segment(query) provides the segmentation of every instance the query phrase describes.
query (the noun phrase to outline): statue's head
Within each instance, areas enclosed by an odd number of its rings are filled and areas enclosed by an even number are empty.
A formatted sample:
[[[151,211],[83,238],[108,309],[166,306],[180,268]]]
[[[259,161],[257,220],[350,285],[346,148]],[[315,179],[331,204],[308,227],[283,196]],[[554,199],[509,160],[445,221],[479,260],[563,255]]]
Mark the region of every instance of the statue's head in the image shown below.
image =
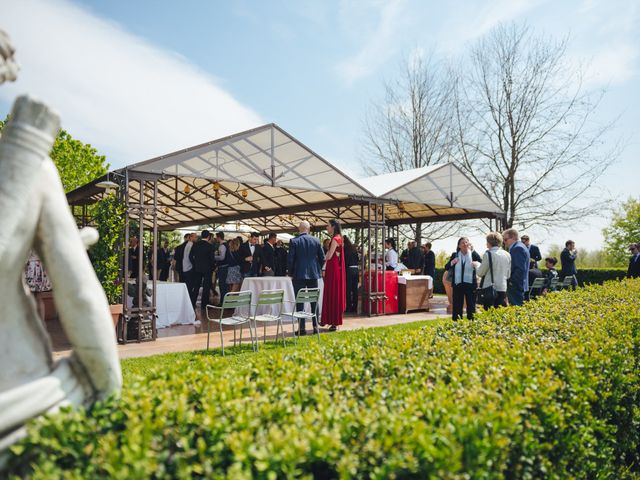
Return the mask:
[[[9,36],[2,30],[0,30],[0,85],[6,81],[13,81],[17,78],[18,66],[14,58],[15,51],[11,43]]]

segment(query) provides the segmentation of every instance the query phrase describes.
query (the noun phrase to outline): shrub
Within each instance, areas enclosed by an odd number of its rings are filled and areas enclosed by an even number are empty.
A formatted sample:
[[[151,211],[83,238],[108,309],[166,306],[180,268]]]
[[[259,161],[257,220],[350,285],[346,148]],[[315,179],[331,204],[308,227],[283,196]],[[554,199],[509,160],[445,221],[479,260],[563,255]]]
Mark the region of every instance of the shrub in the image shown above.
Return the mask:
[[[640,279],[551,294],[518,308],[493,310],[479,314],[477,320],[370,329],[324,337],[320,345],[312,338],[300,342],[298,348],[289,347],[221,358],[218,353],[195,352],[126,362],[127,382],[121,399],[97,404],[89,411],[75,411],[49,417],[30,426],[30,437],[13,447],[9,465],[13,478],[102,478],[466,478],[636,478],[640,472],[640,385],[637,372],[640,365]]]
[[[99,234],[99,241],[89,249],[89,256],[97,276],[104,290],[110,304],[117,304],[122,303],[122,286],[120,256],[120,251],[124,229],[124,221],[125,210],[124,203],[115,195],[109,195],[97,203],[93,220]]]
[[[600,268],[582,269],[578,268],[577,279],[580,286],[583,286],[587,284],[601,284],[609,280],[617,280],[625,278],[627,272],[627,268]]]

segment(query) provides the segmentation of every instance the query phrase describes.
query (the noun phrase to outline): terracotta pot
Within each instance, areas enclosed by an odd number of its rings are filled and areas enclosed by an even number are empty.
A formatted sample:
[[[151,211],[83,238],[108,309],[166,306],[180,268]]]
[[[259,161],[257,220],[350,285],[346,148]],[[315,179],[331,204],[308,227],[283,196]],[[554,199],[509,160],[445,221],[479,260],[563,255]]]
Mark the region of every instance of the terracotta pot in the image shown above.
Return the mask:
[[[452,313],[452,288],[451,283],[448,278],[448,272],[445,270],[444,274],[442,279],[446,295],[447,295],[448,303],[446,311],[447,311],[447,315]]]
[[[34,292],[33,295],[35,299],[40,317],[44,320],[47,321],[51,320],[57,317],[57,313],[53,299],[53,291],[45,291],[43,292]]]
[[[116,327],[120,316],[123,312],[123,304],[116,304],[114,305],[110,305],[110,309],[114,325],[114,329]]]

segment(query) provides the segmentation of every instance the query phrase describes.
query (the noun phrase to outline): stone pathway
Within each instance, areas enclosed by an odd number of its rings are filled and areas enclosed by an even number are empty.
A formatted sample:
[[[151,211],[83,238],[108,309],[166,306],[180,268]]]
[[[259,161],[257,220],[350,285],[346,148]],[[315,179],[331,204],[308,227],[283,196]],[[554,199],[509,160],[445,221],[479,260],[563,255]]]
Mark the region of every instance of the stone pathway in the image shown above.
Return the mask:
[[[185,325],[175,326],[158,330],[158,338],[155,342],[132,343],[124,345],[118,345],[120,359],[149,356],[166,353],[201,350],[206,348],[207,335],[205,322],[205,329],[200,325]],[[345,316],[341,330],[351,330],[407,323],[424,320],[432,320],[437,318],[448,317],[446,310],[447,301],[446,296],[437,295],[431,301],[431,308],[429,312],[423,311],[406,314],[398,314],[375,317],[361,316]],[[55,358],[68,355],[70,346],[58,322],[54,320],[47,322],[47,328],[52,338],[54,353]],[[210,348],[220,348],[220,339],[217,324],[211,323],[212,331],[210,341]],[[225,345],[232,345],[233,337],[233,328],[223,331]],[[267,340],[273,340],[275,336],[276,326],[267,327]],[[291,324],[285,319],[285,331],[287,338],[291,338]],[[331,335],[331,332],[321,329],[322,335]],[[262,341],[262,328],[258,329],[259,337]],[[245,340],[249,332],[245,329]],[[310,323],[306,330],[311,332]]]

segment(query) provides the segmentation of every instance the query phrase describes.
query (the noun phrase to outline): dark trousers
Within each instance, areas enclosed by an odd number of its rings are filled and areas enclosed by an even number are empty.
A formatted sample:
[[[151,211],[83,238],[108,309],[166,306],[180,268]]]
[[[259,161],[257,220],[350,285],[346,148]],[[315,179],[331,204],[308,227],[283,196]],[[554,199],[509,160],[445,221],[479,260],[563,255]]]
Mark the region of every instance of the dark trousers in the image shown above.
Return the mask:
[[[508,286],[507,294],[510,305],[517,306],[522,306],[524,302],[525,292],[518,289],[512,285]]]
[[[496,296],[493,303],[491,304],[484,304],[483,307],[485,310],[492,307],[496,308],[501,307],[506,307],[507,305],[507,296],[506,292],[496,292]]]
[[[467,319],[472,320],[475,312],[475,306],[476,302],[475,297],[475,290],[472,284],[467,283],[453,284],[453,306],[452,310],[453,316],[452,315],[453,320],[461,319],[463,315],[463,308],[465,300],[466,300]]]
[[[358,268],[348,267],[346,270],[346,311],[356,313],[358,305]]]
[[[187,287],[187,289],[192,305],[195,308],[197,297],[198,290],[196,290],[195,285],[197,281],[196,273],[193,269],[182,273],[182,276]]]
[[[169,271],[170,267],[168,266],[163,268],[162,268],[160,272],[160,278],[159,276],[160,281],[167,281],[169,276]]]
[[[299,279],[293,278],[292,283],[296,297],[298,293],[302,288],[318,288],[318,279]],[[299,332],[306,332],[305,319],[299,319]],[[298,303],[296,306],[296,311],[302,311],[304,308],[304,304]],[[313,328],[316,329],[318,320],[315,316],[312,320]],[[311,303],[311,311],[316,314],[316,303]]]
[[[228,265],[218,266],[217,273],[217,277],[219,286],[220,294],[220,303],[221,305],[226,294],[229,290],[229,287],[226,282],[227,279]]]
[[[200,288],[202,285],[201,307],[202,311],[206,309],[206,305],[209,304],[210,293],[212,288],[212,271],[206,272],[194,272],[194,290],[195,288],[193,303],[195,308],[195,305]]]

